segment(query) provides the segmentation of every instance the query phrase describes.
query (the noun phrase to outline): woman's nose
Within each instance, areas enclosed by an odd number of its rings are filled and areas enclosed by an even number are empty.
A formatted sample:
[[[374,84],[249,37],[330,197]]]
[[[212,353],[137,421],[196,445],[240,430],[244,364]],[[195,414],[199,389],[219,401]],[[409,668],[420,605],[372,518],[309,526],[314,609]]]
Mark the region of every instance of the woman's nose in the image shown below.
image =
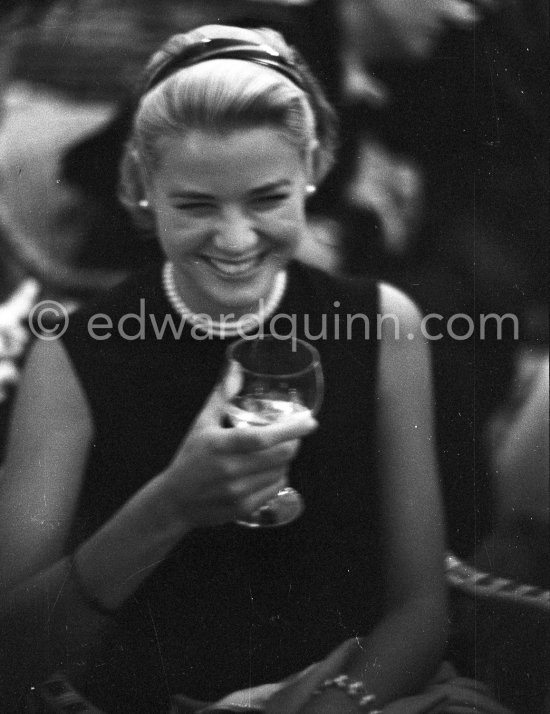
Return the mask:
[[[215,247],[229,253],[242,254],[256,245],[258,241],[258,237],[254,227],[249,217],[243,211],[236,209],[224,211],[216,228],[214,239]]]

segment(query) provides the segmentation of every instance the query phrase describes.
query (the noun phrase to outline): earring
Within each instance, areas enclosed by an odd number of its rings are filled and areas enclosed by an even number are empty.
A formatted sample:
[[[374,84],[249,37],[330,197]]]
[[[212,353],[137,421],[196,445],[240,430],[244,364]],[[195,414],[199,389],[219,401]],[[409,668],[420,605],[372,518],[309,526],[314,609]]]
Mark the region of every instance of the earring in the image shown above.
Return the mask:
[[[317,188],[316,186],[312,184],[308,184],[306,187],[305,191],[307,196],[310,196],[316,193]]]
[[[149,200],[145,198],[140,200],[139,199],[138,205],[140,209],[146,210],[150,208]]]

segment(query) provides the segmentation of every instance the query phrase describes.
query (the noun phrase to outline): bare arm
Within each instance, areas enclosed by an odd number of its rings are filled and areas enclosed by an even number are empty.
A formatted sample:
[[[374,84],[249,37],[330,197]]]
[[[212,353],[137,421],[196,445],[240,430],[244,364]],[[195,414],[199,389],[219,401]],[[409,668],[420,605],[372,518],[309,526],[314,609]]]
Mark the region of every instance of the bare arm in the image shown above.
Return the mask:
[[[363,682],[367,690],[375,694],[380,706],[425,687],[440,660],[446,640],[446,603],[443,573],[443,520],[435,458],[431,380],[428,350],[420,335],[420,315],[408,298],[394,288],[381,285],[381,315],[396,315],[399,321],[400,339],[394,339],[392,320],[386,322],[381,342],[377,393],[378,409],[377,438],[382,489],[382,519],[385,540],[386,614],[370,635],[356,642],[348,642],[295,684],[272,699],[270,712],[299,712],[303,714],[320,714],[338,711],[344,714],[358,712],[356,702],[333,687],[319,695],[311,697],[312,690],[325,678],[345,672],[351,679]],[[416,335],[414,339],[407,339],[408,333]]]
[[[94,429],[87,399],[61,343],[37,342],[31,353],[16,404],[5,466],[0,485],[0,628],[0,661],[17,691],[86,656],[86,651],[98,644],[111,619],[92,610],[83,599],[69,571],[69,562],[65,554],[67,537],[73,520]],[[312,417],[290,419],[287,424],[236,430],[223,429],[220,424],[226,397],[226,382],[212,394],[166,470],[152,477],[114,516],[77,549],[76,557],[81,579],[89,595],[111,610],[119,608],[181,539],[195,526],[228,522],[256,509],[276,493],[282,472],[297,451],[298,439],[316,427]],[[18,681],[12,673],[23,675]]]
[[[3,589],[23,580],[61,555],[80,488],[82,472],[93,433],[93,426],[86,399],[70,366],[69,360],[60,344],[37,341],[31,350],[13,411],[5,463],[2,470],[0,508],[0,583]]]
[[[14,410],[6,458],[0,483],[0,665],[2,686],[10,689],[3,693],[3,701],[18,696],[57,669],[70,668],[101,642],[103,632],[110,626],[110,618],[98,613],[87,605],[70,572],[70,560],[66,555],[66,542],[73,521],[94,430],[88,402],[61,342],[36,341],[30,354]],[[129,596],[185,532],[185,525],[166,516],[166,502],[150,486],[140,492],[107,524],[78,553],[80,569],[86,589],[106,606],[116,608]]]
[[[63,558],[65,543],[80,488],[84,465],[93,434],[93,427],[86,399],[70,367],[68,358],[58,343],[36,342],[31,351],[13,412],[7,451],[0,481],[0,610],[2,633],[0,659],[3,671],[10,672],[10,684],[17,695],[32,682],[34,673],[41,676],[39,662],[46,661],[50,652],[46,634],[46,623],[52,622],[52,614],[63,601],[59,596],[66,581],[67,568]],[[0,678],[4,685],[8,686],[8,676]]]
[[[383,703],[414,691],[425,684],[439,662],[446,639],[446,608],[443,572],[443,518],[435,456],[435,434],[432,413],[432,386],[428,348],[420,333],[421,316],[408,298],[394,288],[382,284],[380,293],[381,315],[396,315],[399,320],[399,334],[396,340],[392,322],[388,321],[381,341],[378,386],[378,435],[380,474],[382,489],[382,519],[385,530],[387,615],[380,625],[363,644],[365,649],[352,670]]]

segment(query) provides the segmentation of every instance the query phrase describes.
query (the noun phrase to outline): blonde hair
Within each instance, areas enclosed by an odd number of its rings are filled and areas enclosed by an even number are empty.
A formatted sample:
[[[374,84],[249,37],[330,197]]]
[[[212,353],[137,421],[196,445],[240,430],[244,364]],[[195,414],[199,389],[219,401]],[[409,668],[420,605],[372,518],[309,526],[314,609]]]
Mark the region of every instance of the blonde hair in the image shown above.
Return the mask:
[[[122,159],[119,197],[139,226],[152,227],[152,217],[138,205],[144,194],[144,183],[147,173],[155,170],[160,139],[196,130],[224,134],[239,129],[260,126],[272,126],[305,155],[315,141],[318,145],[318,181],[324,177],[333,164],[337,132],[335,115],[319,86],[295,51],[287,45],[281,35],[269,29],[253,30],[213,25],[173,37],[152,58],[145,72],[145,87],[154,75],[183,50],[207,37],[219,37],[246,41],[273,48],[299,72],[305,90],[275,70],[245,59],[213,58],[175,71],[142,95],[134,115],[133,128]]]

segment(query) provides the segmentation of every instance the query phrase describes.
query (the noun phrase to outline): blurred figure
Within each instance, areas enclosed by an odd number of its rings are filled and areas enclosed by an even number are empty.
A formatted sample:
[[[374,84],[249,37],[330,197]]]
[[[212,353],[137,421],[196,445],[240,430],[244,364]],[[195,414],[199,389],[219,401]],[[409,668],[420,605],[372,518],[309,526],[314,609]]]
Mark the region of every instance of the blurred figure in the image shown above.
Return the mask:
[[[340,61],[342,84],[339,104],[344,125],[343,170],[332,182],[341,200],[332,202],[340,220],[344,271],[360,275],[373,272],[405,287],[424,307],[448,318],[460,312],[475,317],[490,312],[517,315],[520,339],[547,341],[547,327],[533,315],[546,310],[548,195],[548,90],[547,7],[541,2],[468,2],[423,0],[412,5],[402,0],[345,0],[333,6],[342,31]],[[450,546],[468,555],[491,529],[492,501],[490,467],[482,436],[487,420],[508,391],[517,339],[511,334],[460,341],[449,337],[433,342],[441,465],[446,488]]]
[[[476,561],[484,568],[489,561],[493,571],[500,575],[550,588],[548,527],[549,519],[549,357],[547,348],[531,349],[523,348],[516,355],[515,373],[511,391],[506,400],[489,421],[488,430],[495,495],[495,527],[493,532],[476,554]]]
[[[393,151],[376,137],[362,136],[358,143],[360,160],[353,180],[346,186],[345,195],[348,203],[358,210],[371,211],[377,216],[383,248],[388,254],[399,256],[409,252],[411,240],[415,237],[424,219],[425,206],[424,195],[424,176],[418,164],[405,155]]]
[[[12,83],[4,92],[4,116],[0,131],[0,210],[5,227],[5,244],[28,271],[35,274],[51,293],[66,292],[73,295],[102,289],[102,276],[98,273],[95,287],[90,279],[78,274],[78,268],[92,267],[80,258],[90,237],[90,230],[97,222],[96,216],[98,208],[86,193],[64,180],[62,170],[64,154],[71,147],[109,121],[114,111],[113,104],[82,102],[47,89]]]
[[[423,231],[419,233],[412,224],[411,238],[421,243],[432,233],[431,251],[448,262],[447,270],[462,271],[470,280],[469,288],[496,309],[524,308],[529,300],[540,300],[548,263],[545,236],[548,217],[548,134],[547,127],[548,91],[547,6],[541,2],[511,2],[507,0],[476,2],[424,0],[413,5],[399,0],[365,2],[346,0],[338,5],[342,30],[342,105],[349,109],[347,132],[357,152],[349,157],[353,164],[347,194],[360,206],[362,163],[370,160],[360,148],[374,139],[424,173],[426,198]],[[424,248],[410,241],[408,261]]]
[[[494,526],[467,562],[470,572],[476,574],[475,584],[465,596],[455,592],[453,597],[454,641],[453,647],[463,671],[475,671],[483,681],[491,681],[509,707],[519,714],[550,712],[550,576],[549,567],[549,376],[548,347],[525,345],[517,350],[513,377],[508,394],[488,420],[487,431],[494,496]]]
[[[342,72],[342,92],[347,102],[364,102],[370,105],[383,105],[390,101],[391,87],[376,75],[376,69],[380,64],[397,62],[406,64],[424,62],[430,58],[450,28],[457,27],[471,30],[482,17],[482,8],[494,6],[494,0],[483,0],[471,2],[467,0],[426,0],[412,4],[398,0],[375,0],[367,4],[358,0],[343,0],[337,6],[343,38],[341,54]]]

